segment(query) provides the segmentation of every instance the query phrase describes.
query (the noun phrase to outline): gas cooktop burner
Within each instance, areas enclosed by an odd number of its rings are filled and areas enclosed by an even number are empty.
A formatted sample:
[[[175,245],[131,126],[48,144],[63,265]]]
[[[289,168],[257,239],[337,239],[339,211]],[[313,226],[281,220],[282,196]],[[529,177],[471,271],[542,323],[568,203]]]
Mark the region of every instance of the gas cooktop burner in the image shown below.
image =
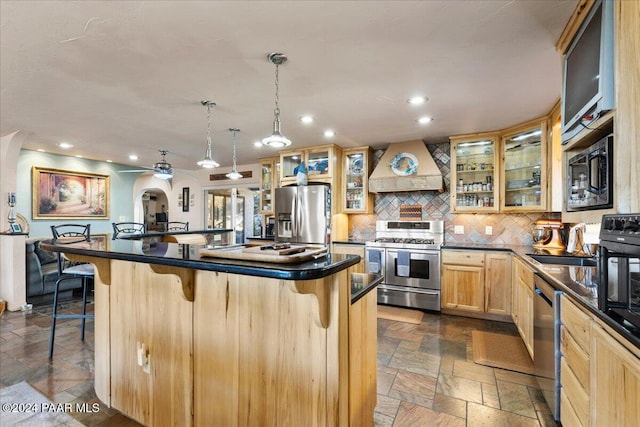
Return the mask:
[[[376,238],[374,242],[387,243],[393,243],[414,244],[431,245],[435,244],[435,239],[413,238],[399,238],[383,237],[381,238]]]

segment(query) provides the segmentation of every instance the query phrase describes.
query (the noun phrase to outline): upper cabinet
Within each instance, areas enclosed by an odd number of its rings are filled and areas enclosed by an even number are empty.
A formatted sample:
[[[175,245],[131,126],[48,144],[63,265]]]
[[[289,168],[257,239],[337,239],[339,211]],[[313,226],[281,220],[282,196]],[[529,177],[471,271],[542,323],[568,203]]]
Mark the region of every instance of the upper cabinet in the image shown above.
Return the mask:
[[[467,135],[451,138],[451,164],[456,166],[451,168],[451,189],[450,193],[451,211],[456,213],[475,212],[498,212],[498,176],[497,169],[499,162],[499,150],[498,146],[499,138],[497,133]]]
[[[373,194],[369,194],[368,179],[371,170],[372,150],[368,147],[357,147],[359,148],[348,149],[343,151],[343,157],[344,161],[343,165],[345,173],[343,187],[343,213],[370,214],[373,210]]]
[[[296,178],[297,168],[303,160],[307,169],[308,179],[309,182],[329,182],[336,176],[336,169],[338,166],[338,161],[341,157],[341,151],[339,147],[335,145],[326,145],[313,147],[307,149],[289,150],[280,152],[280,161],[281,165],[280,176],[281,186],[296,184]]]
[[[547,187],[547,177],[550,171],[547,170],[547,119],[542,119],[502,132],[502,148],[500,175],[500,210],[504,212],[527,211],[543,211],[547,209],[548,192]]]
[[[280,166],[280,158],[277,157],[260,159],[260,169],[261,173],[260,182],[260,201],[259,208],[261,214],[272,215],[274,212],[273,204],[275,193],[274,189],[280,186],[279,182]]]

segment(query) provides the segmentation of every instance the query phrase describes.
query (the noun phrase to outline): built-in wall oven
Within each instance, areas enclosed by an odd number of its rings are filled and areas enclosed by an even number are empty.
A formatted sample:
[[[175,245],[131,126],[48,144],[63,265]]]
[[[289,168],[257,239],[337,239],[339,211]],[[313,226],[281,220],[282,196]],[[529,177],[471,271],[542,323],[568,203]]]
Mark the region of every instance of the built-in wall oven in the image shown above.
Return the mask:
[[[601,224],[598,264],[598,306],[612,318],[622,324],[633,333],[640,336],[640,213],[635,214],[620,214],[604,215]]]
[[[365,249],[365,264],[368,272],[382,274],[384,278],[382,284],[378,286],[378,303],[440,311],[440,249],[443,242],[443,221],[385,221],[379,220],[376,224],[376,241],[366,242]]]

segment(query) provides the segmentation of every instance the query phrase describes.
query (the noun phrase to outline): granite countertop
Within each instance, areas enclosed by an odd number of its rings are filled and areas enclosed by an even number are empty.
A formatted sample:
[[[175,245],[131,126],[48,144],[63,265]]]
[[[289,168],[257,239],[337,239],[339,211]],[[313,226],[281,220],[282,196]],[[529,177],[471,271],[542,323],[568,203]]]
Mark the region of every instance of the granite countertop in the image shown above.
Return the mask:
[[[212,271],[289,280],[305,280],[322,278],[336,273],[358,263],[361,258],[357,255],[346,255],[329,253],[316,259],[294,264],[257,262],[205,257],[201,256],[199,249],[204,246],[159,242],[149,236],[138,240],[122,239],[97,239],[90,242],[64,243],[59,241],[55,243],[51,240],[42,240],[41,247],[46,250],[103,258]]]
[[[383,276],[379,274],[363,273],[351,273],[350,277],[351,299],[351,304],[353,304],[378,286],[383,281]]]

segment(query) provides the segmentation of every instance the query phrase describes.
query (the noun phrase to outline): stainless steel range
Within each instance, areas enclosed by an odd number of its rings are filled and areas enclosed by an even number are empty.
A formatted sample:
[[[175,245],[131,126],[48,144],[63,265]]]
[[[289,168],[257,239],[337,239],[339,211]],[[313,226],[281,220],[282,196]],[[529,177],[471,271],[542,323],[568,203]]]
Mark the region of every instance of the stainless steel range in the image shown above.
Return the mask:
[[[382,284],[378,286],[378,303],[440,311],[440,249],[444,240],[443,221],[386,221],[378,220],[376,224],[376,240],[365,244],[365,263],[367,271],[382,274],[384,278]]]

